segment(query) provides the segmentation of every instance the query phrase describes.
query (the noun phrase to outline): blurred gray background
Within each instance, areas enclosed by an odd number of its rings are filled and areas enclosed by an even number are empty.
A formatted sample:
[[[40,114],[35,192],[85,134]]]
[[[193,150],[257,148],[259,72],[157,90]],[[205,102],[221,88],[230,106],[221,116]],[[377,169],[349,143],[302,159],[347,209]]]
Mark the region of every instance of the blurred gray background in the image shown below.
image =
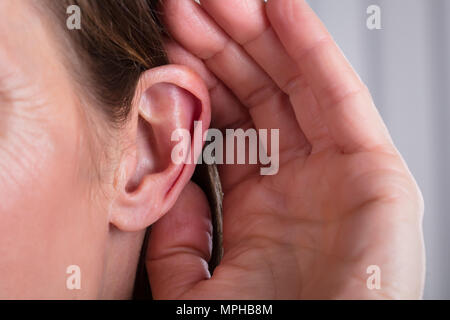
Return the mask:
[[[450,0],[308,0],[310,4],[322,19],[351,63],[368,86],[397,146],[405,158],[420,186],[424,195],[426,207],[424,222],[424,229],[427,254],[427,276],[424,299],[450,299],[450,168]],[[381,30],[369,30],[365,24],[369,16],[366,12],[367,7],[374,4],[381,8]]]

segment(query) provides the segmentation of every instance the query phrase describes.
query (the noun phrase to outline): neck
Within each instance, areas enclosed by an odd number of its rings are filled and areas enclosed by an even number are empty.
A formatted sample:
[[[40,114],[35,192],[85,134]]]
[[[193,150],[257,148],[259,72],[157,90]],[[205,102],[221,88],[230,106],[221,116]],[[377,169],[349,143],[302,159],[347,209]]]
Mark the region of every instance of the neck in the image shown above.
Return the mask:
[[[145,230],[137,232],[123,232],[111,226],[110,237],[106,251],[105,262],[105,270],[103,280],[103,284],[99,294],[99,299],[132,299],[138,265],[141,254],[142,247],[145,236]]]

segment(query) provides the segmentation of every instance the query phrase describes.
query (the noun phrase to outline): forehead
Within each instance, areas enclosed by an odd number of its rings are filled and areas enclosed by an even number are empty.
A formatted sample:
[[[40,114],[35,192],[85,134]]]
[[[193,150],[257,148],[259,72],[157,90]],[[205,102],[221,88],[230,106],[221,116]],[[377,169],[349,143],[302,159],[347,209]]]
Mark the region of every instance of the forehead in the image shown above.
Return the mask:
[[[39,84],[48,86],[50,81],[52,81],[61,71],[58,61],[57,52],[53,40],[48,31],[49,22],[47,17],[39,12],[37,4],[44,0],[0,0],[0,79],[11,76],[20,77],[23,85],[30,84]]]
[[[31,48],[29,44],[43,39],[35,38],[40,36],[39,20],[31,5],[33,3],[29,0],[21,0],[17,1],[11,0],[0,0],[0,47],[2,51],[8,51],[17,49],[17,47],[21,47],[25,49]]]
[[[0,55],[4,58],[9,58],[13,62],[25,65],[35,63],[33,57],[42,59],[51,47],[49,43],[50,39],[44,27],[44,17],[39,12],[36,5],[36,0],[0,0]]]

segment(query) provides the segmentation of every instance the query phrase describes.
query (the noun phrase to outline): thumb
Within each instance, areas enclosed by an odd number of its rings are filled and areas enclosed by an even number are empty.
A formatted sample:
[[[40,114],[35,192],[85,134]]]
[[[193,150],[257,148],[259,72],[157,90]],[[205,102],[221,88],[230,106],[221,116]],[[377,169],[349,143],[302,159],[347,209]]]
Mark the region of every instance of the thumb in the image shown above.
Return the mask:
[[[146,265],[153,297],[157,299],[177,299],[192,288],[199,282],[211,278],[208,269],[208,262],[210,258],[212,245],[212,227],[210,219],[210,211],[207,199],[202,190],[195,184],[190,182],[181,194],[175,205],[166,215],[153,225],[151,230],[146,257]]]

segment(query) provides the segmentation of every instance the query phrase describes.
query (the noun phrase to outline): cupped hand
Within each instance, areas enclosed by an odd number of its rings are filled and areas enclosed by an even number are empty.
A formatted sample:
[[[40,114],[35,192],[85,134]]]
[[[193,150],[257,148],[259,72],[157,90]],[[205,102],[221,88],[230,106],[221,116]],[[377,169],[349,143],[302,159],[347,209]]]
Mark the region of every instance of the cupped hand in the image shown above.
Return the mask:
[[[392,141],[367,89],[307,3],[302,0],[269,0],[267,4],[260,0],[201,0],[201,6],[190,0],[164,0],[165,22],[173,38],[166,46],[173,63],[187,64],[201,75],[209,87],[212,105],[212,126],[223,130],[229,128],[279,129],[280,168],[276,175],[262,176],[257,165],[222,165],[220,171],[224,192],[224,258],[211,277],[207,264],[211,248],[211,228],[207,203],[200,190],[192,184],[188,186],[173,209],[153,226],[147,257],[147,266],[154,297],[165,299],[325,299],[420,298],[423,290],[424,272],[424,254],[422,230],[423,201],[419,189]],[[368,285],[369,271],[379,270],[380,287]]]

